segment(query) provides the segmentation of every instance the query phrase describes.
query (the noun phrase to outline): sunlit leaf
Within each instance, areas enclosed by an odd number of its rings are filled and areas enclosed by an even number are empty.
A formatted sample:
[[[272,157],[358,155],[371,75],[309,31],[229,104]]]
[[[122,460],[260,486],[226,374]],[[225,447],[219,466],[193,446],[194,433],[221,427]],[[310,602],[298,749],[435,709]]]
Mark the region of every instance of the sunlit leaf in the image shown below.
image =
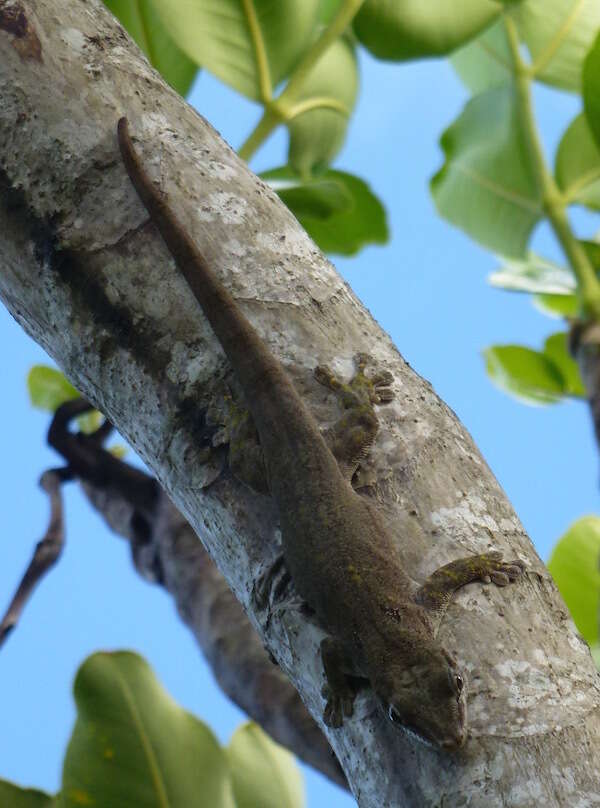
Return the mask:
[[[530,253],[525,260],[505,258],[501,267],[489,275],[488,280],[491,285],[505,289],[515,291],[534,293],[542,293],[556,295],[572,295],[576,286],[575,279],[571,271],[556,264],[549,260]]]
[[[598,624],[600,585],[599,561],[600,557],[600,518],[593,516],[587,516],[576,521],[560,539],[554,549],[549,562],[548,567],[567,605],[579,631],[590,645],[597,644],[599,639]]]
[[[374,55],[381,59],[404,60],[447,54],[475,35],[500,14],[501,4],[490,0],[461,0],[459,9],[455,0],[404,0],[398,3],[387,0],[365,0],[354,21],[354,30],[360,42]]]
[[[459,76],[466,86],[474,95],[506,83],[512,80],[513,74],[511,51],[508,43],[505,24],[502,18],[491,26],[484,30],[481,34],[453,53],[450,58],[451,63]]]
[[[600,33],[599,33],[584,62],[583,73],[583,90],[584,110],[588,124],[597,144],[600,146]]]
[[[46,411],[53,412],[63,403],[80,395],[59,370],[43,365],[35,365],[30,370],[27,377],[27,386],[32,405]]]
[[[571,355],[568,348],[568,336],[566,332],[559,332],[548,337],[544,344],[544,355],[552,361],[561,373],[565,387],[565,392],[570,395],[576,397],[585,397],[586,393],[579,371],[578,365],[574,360]]]
[[[297,172],[303,176],[327,167],[341,148],[345,139],[349,116],[354,108],[358,87],[358,74],[354,46],[345,38],[340,38],[329,47],[306,78],[295,101],[303,103],[320,101],[320,105],[306,111],[295,117],[287,124],[290,135],[288,161]],[[338,106],[332,109],[331,102]]]
[[[153,66],[160,72],[163,77],[176,91],[185,96],[190,88],[198,69],[197,65],[186,56],[169,36],[154,7],[159,4],[161,0],[104,0],[105,4],[119,20],[146,55]]]
[[[237,808],[302,808],[305,804],[303,778],[291,753],[270,739],[258,725],[249,721],[236,730],[226,750],[229,758],[233,782],[233,790]]]
[[[547,404],[556,402],[567,393],[563,377],[553,361],[542,353],[519,345],[505,345],[503,346],[492,346],[484,351],[487,372],[491,379],[499,388],[526,403],[531,404]]]
[[[533,297],[534,306],[539,310],[545,314],[552,317],[576,317],[579,312],[579,302],[575,294],[567,295],[540,294]]]
[[[514,6],[512,13],[521,37],[529,49],[533,60],[536,78],[547,83],[563,89],[580,92],[582,84],[582,68],[584,59],[595,38],[600,26],[600,3],[596,0],[527,0]]]
[[[438,210],[442,216],[468,233],[471,237],[497,252],[513,257],[523,257],[531,231],[542,215],[538,186],[533,176],[530,155],[517,111],[515,91],[513,85],[504,85],[477,95],[468,102],[460,116],[442,135],[441,142],[445,157],[444,166],[431,180],[431,189]]]
[[[144,660],[131,652],[95,653],[83,663],[76,677],[74,689],[77,708],[77,718],[64,761],[61,808],[80,808],[84,806],[135,806],[139,808],[204,805],[213,808],[235,808],[226,756],[208,727],[177,705],[163,689]]]
[[[315,180],[301,181],[287,166],[266,172],[261,175],[264,180],[273,186],[293,212],[307,232],[324,252],[350,255],[355,253],[368,244],[381,244],[387,242],[388,236],[385,209],[366,183],[359,178],[347,173],[330,169]],[[337,185],[339,189],[338,202],[343,200],[343,206],[332,207],[330,215],[326,215],[327,205],[335,197],[329,190],[327,201],[323,196],[322,191],[324,183]]]
[[[0,780],[0,805],[3,808],[58,808],[53,797],[39,790],[28,788],[22,788],[3,780]]]
[[[585,116],[581,113],[574,120],[565,132],[557,151],[555,171],[558,185],[570,202],[578,202],[594,209],[600,209],[600,150],[591,132]]]
[[[319,0],[207,0],[153,0],[160,19],[174,41],[196,64],[201,65],[243,95],[260,101],[264,88],[268,95],[290,71],[312,39],[318,18]]]

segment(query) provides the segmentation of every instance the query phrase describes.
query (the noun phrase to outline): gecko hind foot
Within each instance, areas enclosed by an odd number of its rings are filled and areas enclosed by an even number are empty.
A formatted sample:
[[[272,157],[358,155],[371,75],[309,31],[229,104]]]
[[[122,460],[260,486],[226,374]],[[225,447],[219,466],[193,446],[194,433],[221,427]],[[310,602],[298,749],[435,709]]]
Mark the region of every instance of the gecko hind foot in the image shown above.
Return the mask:
[[[480,579],[483,583],[493,583],[498,586],[505,586],[514,581],[525,571],[526,567],[522,561],[518,560],[514,560],[506,562],[502,560],[502,553],[498,551],[494,551],[477,557],[482,567],[482,573]]]

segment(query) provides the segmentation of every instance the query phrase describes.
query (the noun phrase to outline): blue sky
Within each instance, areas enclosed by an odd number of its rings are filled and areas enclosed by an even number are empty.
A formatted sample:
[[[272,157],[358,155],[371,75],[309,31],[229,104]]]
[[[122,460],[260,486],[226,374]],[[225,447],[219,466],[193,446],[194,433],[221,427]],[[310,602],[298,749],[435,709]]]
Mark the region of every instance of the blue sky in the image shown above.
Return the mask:
[[[597,510],[598,465],[587,407],[578,401],[544,408],[525,407],[494,388],[486,377],[480,350],[491,344],[515,342],[536,347],[561,324],[538,313],[526,298],[489,288],[485,278],[496,265],[494,257],[437,217],[428,189],[428,179],[440,166],[439,134],[458,114],[467,96],[446,62],[427,62],[399,66],[383,64],[362,56],[362,91],[345,146],[335,166],[364,177],[386,205],[392,237],[388,246],[365,249],[357,258],[333,261],[412,366],[427,379],[463,421],[507,493],[542,558],[546,561],[553,545],[574,519]],[[245,717],[218,691],[188,631],[178,620],[171,600],[158,588],[142,582],[132,570],[127,545],[110,533],[73,487],[66,488],[67,546],[60,564],[40,586],[21,623],[0,654],[0,777],[53,791],[59,786],[61,761],[75,715],[70,690],[75,670],[87,655],[97,650],[131,648],[146,657],[173,698],[209,724],[224,742]],[[9,597],[47,524],[47,500],[35,484],[41,472],[57,460],[44,441],[49,417],[30,408],[24,380],[31,364],[50,362],[2,308],[0,326],[4,465],[0,490],[3,520],[0,542],[0,610]],[[259,110],[205,74],[199,77],[190,101],[234,147],[239,147],[257,119]],[[578,109],[576,98],[542,89],[536,93],[536,107],[545,143],[551,150]],[[347,795],[307,769],[306,782],[309,808],[342,808],[355,804]],[[266,144],[251,164],[255,171],[273,167],[284,162],[286,138],[281,131]],[[542,225],[534,235],[534,247],[550,257],[561,259],[549,233]],[[576,224],[589,234],[590,218],[577,213]]]

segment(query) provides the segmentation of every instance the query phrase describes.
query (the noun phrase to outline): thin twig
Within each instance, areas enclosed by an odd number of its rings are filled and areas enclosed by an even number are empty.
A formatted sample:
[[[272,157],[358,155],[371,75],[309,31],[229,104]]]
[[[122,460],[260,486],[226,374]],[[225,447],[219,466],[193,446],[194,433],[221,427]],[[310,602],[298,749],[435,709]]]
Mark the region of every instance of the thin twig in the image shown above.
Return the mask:
[[[62,497],[60,487],[63,482],[72,478],[72,474],[68,466],[63,468],[46,470],[40,479],[40,486],[49,494],[50,504],[50,516],[49,523],[45,536],[36,546],[32,559],[25,572],[13,598],[0,624],[0,648],[10,632],[15,628],[28,601],[37,585],[48,571],[58,560],[64,546],[64,526]]]

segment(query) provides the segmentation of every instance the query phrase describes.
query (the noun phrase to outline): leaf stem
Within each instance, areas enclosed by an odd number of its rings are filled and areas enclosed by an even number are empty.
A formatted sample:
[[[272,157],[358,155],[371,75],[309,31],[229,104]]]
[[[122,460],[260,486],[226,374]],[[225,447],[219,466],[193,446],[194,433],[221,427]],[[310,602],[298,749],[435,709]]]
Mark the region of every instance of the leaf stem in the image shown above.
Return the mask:
[[[289,121],[299,113],[300,105],[294,103],[308,75],[324,53],[346,29],[360,8],[364,0],[342,0],[334,17],[307,51],[302,59],[293,71],[283,91],[277,99],[271,101],[268,95],[264,97],[263,76],[259,63],[259,71],[261,86],[261,94],[265,109],[262,117],[239,150],[239,156],[248,161],[280,122]],[[330,99],[319,99],[320,103],[315,103],[311,106],[326,106],[333,109],[334,105]]]
[[[566,211],[566,201],[547,166],[534,115],[531,96],[531,81],[534,74],[532,67],[524,62],[519,51],[519,39],[517,29],[510,15],[506,14],[504,20],[512,58],[519,118],[526,144],[530,155],[533,172],[546,216],[576,277],[580,304],[584,315],[596,321],[600,321],[600,281],[582,246],[573,233]]]

